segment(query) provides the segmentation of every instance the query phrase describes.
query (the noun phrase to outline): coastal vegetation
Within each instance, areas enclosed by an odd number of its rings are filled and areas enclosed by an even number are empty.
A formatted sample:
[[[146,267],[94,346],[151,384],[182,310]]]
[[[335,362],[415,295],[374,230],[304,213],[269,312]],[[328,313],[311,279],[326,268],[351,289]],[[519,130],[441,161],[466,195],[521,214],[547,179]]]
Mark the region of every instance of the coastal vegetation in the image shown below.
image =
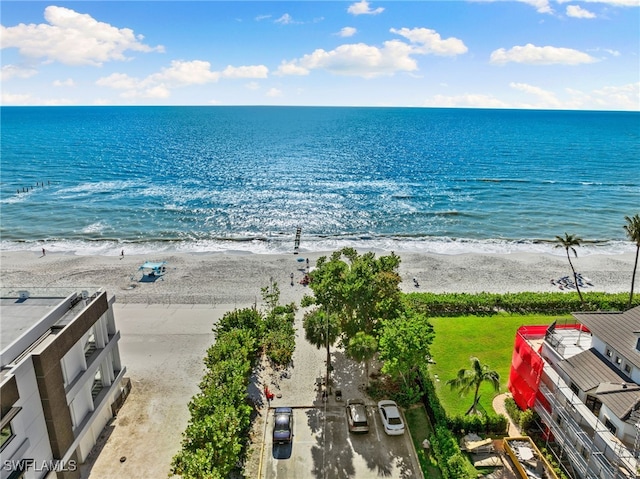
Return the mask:
[[[213,330],[217,340],[208,350],[204,361],[206,372],[199,386],[200,390],[189,402],[190,419],[184,432],[181,449],[172,459],[170,475],[179,475],[185,479],[225,479],[231,477],[238,469],[245,455],[254,407],[248,396],[248,388],[252,371],[261,353],[265,354],[275,367],[288,365],[295,347],[295,331],[293,327],[295,304],[283,306],[279,304],[279,290],[277,284],[272,282],[268,287],[262,289],[263,299],[267,306],[265,314],[252,307],[226,313]]]
[[[624,227],[627,236],[636,246],[636,252],[629,297],[628,308],[632,306],[635,281],[640,251],[640,214],[635,214],[633,217],[625,216],[626,223]]]
[[[474,395],[472,404],[466,414],[474,414],[478,412],[477,405],[479,397],[479,390],[481,385],[486,382],[492,386],[495,392],[498,392],[500,388],[500,374],[496,371],[492,369],[486,364],[482,364],[479,359],[475,357],[470,357],[471,368],[467,369],[460,369],[455,378],[447,381],[447,385],[453,390],[458,390],[461,396],[465,396],[468,392],[473,391]]]
[[[580,283],[569,253],[571,251],[577,259],[577,251],[575,248],[580,246],[582,242],[582,239],[574,235],[569,234],[565,232],[564,237],[560,236],[556,236],[556,240],[558,243],[556,247],[565,249],[574,280],[574,284],[579,297],[581,302],[584,303],[584,302],[580,288]]]

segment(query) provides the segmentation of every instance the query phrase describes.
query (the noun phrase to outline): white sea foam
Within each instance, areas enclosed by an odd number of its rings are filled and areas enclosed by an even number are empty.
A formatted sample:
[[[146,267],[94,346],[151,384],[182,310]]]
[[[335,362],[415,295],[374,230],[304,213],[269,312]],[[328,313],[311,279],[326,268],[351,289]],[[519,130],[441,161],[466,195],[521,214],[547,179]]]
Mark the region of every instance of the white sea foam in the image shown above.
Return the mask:
[[[39,251],[45,244],[48,251],[81,255],[98,255],[111,256],[119,255],[123,248],[129,254],[143,255],[147,254],[194,253],[286,254],[293,253],[294,236],[263,237],[182,241],[123,242],[114,240],[104,241],[89,241],[75,240],[36,242],[18,242],[4,241],[0,242],[0,249],[4,251],[17,251],[22,250]],[[352,247],[359,250],[384,252],[439,254],[443,255],[532,253],[565,256],[566,252],[551,242],[458,239],[439,238],[435,239],[379,237],[375,238],[337,237],[317,238],[305,238],[303,234],[299,250],[300,254],[335,251],[345,247]],[[577,248],[578,256],[603,255],[616,255],[635,252],[635,244],[625,241],[608,241],[600,243],[587,243]]]

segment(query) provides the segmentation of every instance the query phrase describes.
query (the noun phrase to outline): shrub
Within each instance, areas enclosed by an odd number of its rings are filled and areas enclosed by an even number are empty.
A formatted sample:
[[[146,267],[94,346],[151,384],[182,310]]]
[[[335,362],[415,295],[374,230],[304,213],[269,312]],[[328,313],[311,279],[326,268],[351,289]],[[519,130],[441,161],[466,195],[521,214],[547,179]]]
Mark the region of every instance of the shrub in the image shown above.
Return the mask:
[[[471,294],[467,293],[409,293],[404,295],[403,299],[405,304],[408,308],[427,315],[444,317],[449,316],[474,315],[483,316],[496,314],[500,312],[523,314],[568,314],[574,311],[605,311],[609,310],[622,311],[627,309],[629,295],[624,293],[583,292],[584,306],[576,293],[565,293],[561,292],[545,293],[524,292],[519,293],[498,294],[486,293]],[[640,305],[640,298],[634,298],[634,305]]]

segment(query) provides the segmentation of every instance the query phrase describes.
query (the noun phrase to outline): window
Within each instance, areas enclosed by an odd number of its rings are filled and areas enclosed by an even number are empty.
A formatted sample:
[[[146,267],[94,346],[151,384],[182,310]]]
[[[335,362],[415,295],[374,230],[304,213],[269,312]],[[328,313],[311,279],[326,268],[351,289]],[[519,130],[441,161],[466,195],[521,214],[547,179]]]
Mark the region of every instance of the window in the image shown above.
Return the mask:
[[[602,402],[593,396],[588,395],[586,399],[585,404],[594,414],[594,415],[599,416],[600,411],[602,404]]]
[[[616,356],[616,358],[615,362],[617,365],[621,365],[622,361],[622,359],[620,357]]]
[[[610,358],[612,357],[612,351],[608,348],[607,347],[605,355]]]
[[[12,427],[11,422],[15,417],[21,409],[20,407],[11,407],[2,419],[0,426],[0,451],[8,444],[15,435]]]
[[[96,342],[95,333],[93,329],[93,327],[88,337],[87,341],[84,346],[84,350],[85,358],[89,358],[91,355],[96,349]]]
[[[607,427],[611,433],[615,435],[617,430],[616,426],[607,418],[605,418],[605,427]]]
[[[638,338],[636,346],[636,350],[640,351],[640,338]]]
[[[628,374],[632,373],[631,372],[631,366],[628,364],[627,363],[624,367],[624,371]]]
[[[4,447],[5,443],[6,443],[14,436],[11,424],[10,423],[2,427],[0,434],[0,449]]]

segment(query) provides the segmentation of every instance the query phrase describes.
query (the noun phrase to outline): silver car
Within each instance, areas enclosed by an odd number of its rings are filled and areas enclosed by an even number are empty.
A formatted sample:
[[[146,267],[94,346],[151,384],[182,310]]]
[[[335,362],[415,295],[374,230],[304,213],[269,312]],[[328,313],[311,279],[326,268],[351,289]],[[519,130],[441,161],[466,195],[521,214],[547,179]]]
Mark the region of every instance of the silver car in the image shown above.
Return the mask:
[[[368,419],[366,407],[363,401],[355,399],[348,399],[346,406],[346,412],[349,431],[355,433],[367,433],[369,429]]]

